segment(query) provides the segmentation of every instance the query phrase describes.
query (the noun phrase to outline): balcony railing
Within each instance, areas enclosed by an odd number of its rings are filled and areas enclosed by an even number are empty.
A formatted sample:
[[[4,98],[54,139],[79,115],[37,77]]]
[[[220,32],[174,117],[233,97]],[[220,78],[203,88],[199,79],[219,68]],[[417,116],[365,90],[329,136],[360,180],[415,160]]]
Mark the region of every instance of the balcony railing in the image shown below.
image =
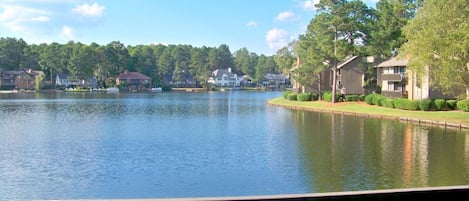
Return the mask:
[[[390,81],[401,82],[404,78],[405,80],[405,74],[397,73],[393,73],[395,74],[382,74],[382,80],[385,81]]]
[[[381,94],[387,97],[398,98],[406,98],[407,96],[407,91],[382,91]]]

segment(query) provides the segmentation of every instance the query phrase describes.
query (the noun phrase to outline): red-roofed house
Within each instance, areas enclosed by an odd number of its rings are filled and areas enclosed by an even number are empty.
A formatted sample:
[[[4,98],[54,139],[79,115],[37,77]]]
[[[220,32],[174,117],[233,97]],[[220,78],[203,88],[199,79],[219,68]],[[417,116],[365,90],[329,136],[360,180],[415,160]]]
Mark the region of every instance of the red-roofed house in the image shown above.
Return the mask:
[[[128,72],[127,70],[122,73],[120,73],[118,77],[116,79],[116,84],[124,89],[133,90],[147,90],[151,89],[151,83],[152,79],[149,77],[145,75],[138,72]]]

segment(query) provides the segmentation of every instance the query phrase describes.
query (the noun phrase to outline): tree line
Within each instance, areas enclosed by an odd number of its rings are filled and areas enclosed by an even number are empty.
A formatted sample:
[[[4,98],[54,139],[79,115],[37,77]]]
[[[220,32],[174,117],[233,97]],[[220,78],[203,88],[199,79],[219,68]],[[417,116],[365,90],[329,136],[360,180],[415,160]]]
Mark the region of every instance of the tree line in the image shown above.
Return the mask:
[[[45,74],[45,80],[53,80],[58,73],[65,73],[74,79],[86,80],[93,76],[103,85],[112,85],[116,76],[125,70],[139,72],[152,78],[152,86],[162,86],[167,82],[183,82],[189,77],[195,80],[199,86],[206,87],[209,78],[214,70],[231,68],[232,72],[249,76],[255,81],[263,81],[265,73],[277,73],[288,67],[274,56],[259,55],[244,48],[232,53],[228,45],[223,44],[218,47],[195,47],[188,45],[125,45],[117,40],[105,45],[93,43],[88,45],[78,42],[70,41],[65,44],[54,43],[29,44],[22,39],[3,37],[0,40],[0,70],[17,70],[27,68],[35,70],[42,70]]]
[[[259,55],[242,48],[232,53],[227,45],[223,44],[218,47],[195,47],[188,45],[145,45],[127,46],[118,41],[114,41],[106,45],[99,45],[95,43],[88,45],[72,41],[65,44],[54,43],[48,44],[28,44],[21,39],[11,38],[0,38],[0,69],[9,70],[28,68],[44,71],[50,79],[57,73],[66,73],[80,79],[85,79],[92,76],[103,82],[112,80],[112,78],[125,70],[140,72],[153,78],[153,86],[162,86],[164,80],[182,81],[189,75],[195,79],[199,85],[205,87],[213,70],[231,68],[233,72],[251,77],[256,82],[262,81],[265,73],[283,73],[287,75],[296,64],[297,58],[301,58],[302,64],[292,76],[302,85],[312,85],[326,69],[336,70],[337,64],[348,56],[372,56],[381,61],[395,55],[409,59],[409,69],[421,74],[428,70],[433,85],[449,93],[453,89],[461,87],[466,89],[466,98],[469,98],[469,53],[469,13],[467,9],[468,0],[441,1],[437,0],[379,0],[374,8],[367,6],[362,0],[320,0],[316,6],[317,12],[308,25],[306,31],[288,45],[280,49],[273,56]],[[367,86],[376,87],[376,74],[372,65],[366,71],[365,80]]]

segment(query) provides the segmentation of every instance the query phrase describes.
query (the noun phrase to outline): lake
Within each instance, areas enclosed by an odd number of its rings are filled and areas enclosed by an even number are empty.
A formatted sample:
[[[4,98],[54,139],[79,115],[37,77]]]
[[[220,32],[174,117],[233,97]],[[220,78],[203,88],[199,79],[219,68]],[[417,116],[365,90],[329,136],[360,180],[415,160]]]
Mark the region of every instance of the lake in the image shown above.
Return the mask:
[[[281,96],[281,92],[271,91],[227,91],[217,92],[113,93],[34,93],[0,94],[0,200],[37,199],[116,199],[268,195],[441,186],[469,185],[469,136],[467,132],[434,127],[427,127],[390,120],[357,117],[338,114],[298,111],[267,105],[267,100]]]

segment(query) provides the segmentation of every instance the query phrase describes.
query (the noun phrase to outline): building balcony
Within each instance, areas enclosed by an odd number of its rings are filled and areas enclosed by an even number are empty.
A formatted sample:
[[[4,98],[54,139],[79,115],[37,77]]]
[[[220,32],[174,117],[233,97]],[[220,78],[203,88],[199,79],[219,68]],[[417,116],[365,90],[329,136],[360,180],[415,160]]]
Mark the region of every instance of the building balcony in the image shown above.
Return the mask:
[[[383,81],[389,81],[400,82],[404,80],[405,79],[405,75],[404,73],[400,74],[402,73],[395,73],[393,74],[382,74],[382,77],[381,77]]]
[[[407,98],[407,91],[382,91],[381,94],[387,97],[396,98]]]

